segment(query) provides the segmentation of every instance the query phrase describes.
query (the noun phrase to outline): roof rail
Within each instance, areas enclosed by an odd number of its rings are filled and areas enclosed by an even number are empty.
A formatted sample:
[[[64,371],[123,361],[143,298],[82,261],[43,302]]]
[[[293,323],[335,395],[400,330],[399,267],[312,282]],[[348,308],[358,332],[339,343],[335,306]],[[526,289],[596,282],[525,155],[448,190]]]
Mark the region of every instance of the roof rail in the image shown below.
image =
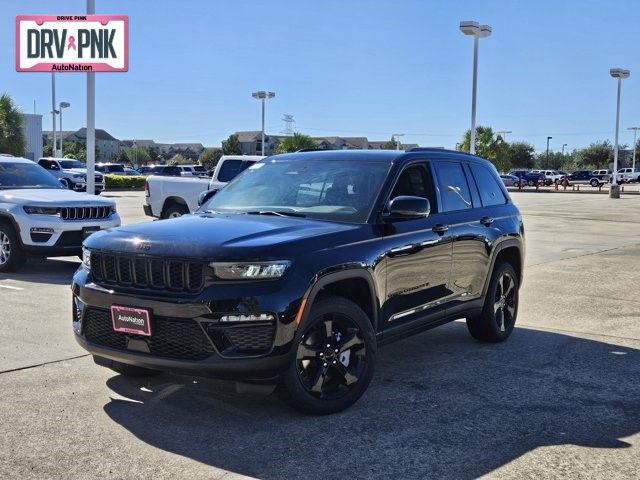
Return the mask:
[[[438,151],[447,150],[443,147],[413,147],[413,148],[405,150],[407,152],[416,152],[427,151],[431,151],[435,150]]]

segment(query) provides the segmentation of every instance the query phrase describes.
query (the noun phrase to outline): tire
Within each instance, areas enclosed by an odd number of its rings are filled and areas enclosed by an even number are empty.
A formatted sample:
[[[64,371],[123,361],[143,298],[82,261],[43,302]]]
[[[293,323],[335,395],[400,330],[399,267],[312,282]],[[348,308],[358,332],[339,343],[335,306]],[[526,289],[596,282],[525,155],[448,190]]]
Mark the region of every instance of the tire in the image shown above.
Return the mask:
[[[110,369],[126,377],[135,377],[152,376],[161,374],[161,371],[130,365],[98,356],[94,355],[93,359],[96,364]]]
[[[23,250],[19,240],[12,226],[6,223],[0,223],[0,272],[13,272],[17,271],[23,267],[26,261],[26,255]]]
[[[295,357],[282,377],[284,400],[294,408],[305,413],[322,415],[335,413],[344,410],[356,402],[366,390],[371,380],[375,367],[377,347],[375,336],[371,321],[361,308],[351,301],[337,296],[327,296],[314,302],[302,334],[297,338],[294,348]]]
[[[59,180],[63,183],[66,188],[70,190],[73,190],[73,186],[71,182],[66,178],[63,178]]]
[[[487,342],[501,342],[506,340],[512,332],[517,318],[519,297],[519,286],[517,276],[512,265],[504,262],[495,265],[487,292],[483,309],[480,315],[468,318],[466,322],[470,333],[476,340]]]
[[[189,214],[189,210],[188,210],[187,206],[181,204],[173,203],[164,209],[163,213],[161,218],[164,219],[177,218],[184,215]]]
[[[532,187],[535,186],[535,182],[533,180],[529,180],[527,183],[528,183],[528,185]]]
[[[600,183],[597,179],[593,179],[590,181],[590,185],[593,187],[598,187]]]

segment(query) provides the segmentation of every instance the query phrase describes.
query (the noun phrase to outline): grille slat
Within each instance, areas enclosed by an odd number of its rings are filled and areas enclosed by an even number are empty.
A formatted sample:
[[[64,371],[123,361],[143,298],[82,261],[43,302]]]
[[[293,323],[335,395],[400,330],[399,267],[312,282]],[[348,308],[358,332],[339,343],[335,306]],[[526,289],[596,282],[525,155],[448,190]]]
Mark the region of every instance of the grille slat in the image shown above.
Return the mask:
[[[198,292],[203,288],[205,271],[203,263],[161,259],[128,255],[122,255],[91,252],[91,271],[94,278],[98,283],[126,287],[147,288],[151,287],[156,290],[169,290],[175,292],[181,292],[194,293]]]
[[[108,218],[111,214],[111,207],[65,207],[60,209],[60,217],[64,220],[72,221],[73,220],[95,220]]]

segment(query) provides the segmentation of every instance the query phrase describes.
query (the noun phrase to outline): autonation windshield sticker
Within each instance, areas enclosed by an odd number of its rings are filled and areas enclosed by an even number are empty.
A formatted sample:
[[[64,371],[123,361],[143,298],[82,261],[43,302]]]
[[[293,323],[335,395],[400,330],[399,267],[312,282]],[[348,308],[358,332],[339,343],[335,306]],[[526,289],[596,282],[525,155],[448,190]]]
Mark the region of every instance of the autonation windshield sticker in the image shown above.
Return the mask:
[[[128,16],[124,15],[18,15],[16,19],[16,70],[22,72],[128,72]]]

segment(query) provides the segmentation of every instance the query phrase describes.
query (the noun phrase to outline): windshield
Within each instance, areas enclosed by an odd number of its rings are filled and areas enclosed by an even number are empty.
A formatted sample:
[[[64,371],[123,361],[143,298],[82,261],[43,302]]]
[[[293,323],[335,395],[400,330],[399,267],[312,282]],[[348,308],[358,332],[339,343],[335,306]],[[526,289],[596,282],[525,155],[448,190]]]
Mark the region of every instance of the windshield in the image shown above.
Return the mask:
[[[257,163],[246,169],[200,209],[229,213],[276,214],[300,216],[357,223],[365,222],[389,168],[388,164],[376,162],[323,160],[289,161],[272,160]]]
[[[59,161],[61,168],[66,169],[83,168],[81,169],[86,168],[85,164],[77,160],[62,160],[64,161]]]
[[[37,164],[33,163],[0,162],[0,189],[30,188],[57,189],[63,188],[58,179]]]

